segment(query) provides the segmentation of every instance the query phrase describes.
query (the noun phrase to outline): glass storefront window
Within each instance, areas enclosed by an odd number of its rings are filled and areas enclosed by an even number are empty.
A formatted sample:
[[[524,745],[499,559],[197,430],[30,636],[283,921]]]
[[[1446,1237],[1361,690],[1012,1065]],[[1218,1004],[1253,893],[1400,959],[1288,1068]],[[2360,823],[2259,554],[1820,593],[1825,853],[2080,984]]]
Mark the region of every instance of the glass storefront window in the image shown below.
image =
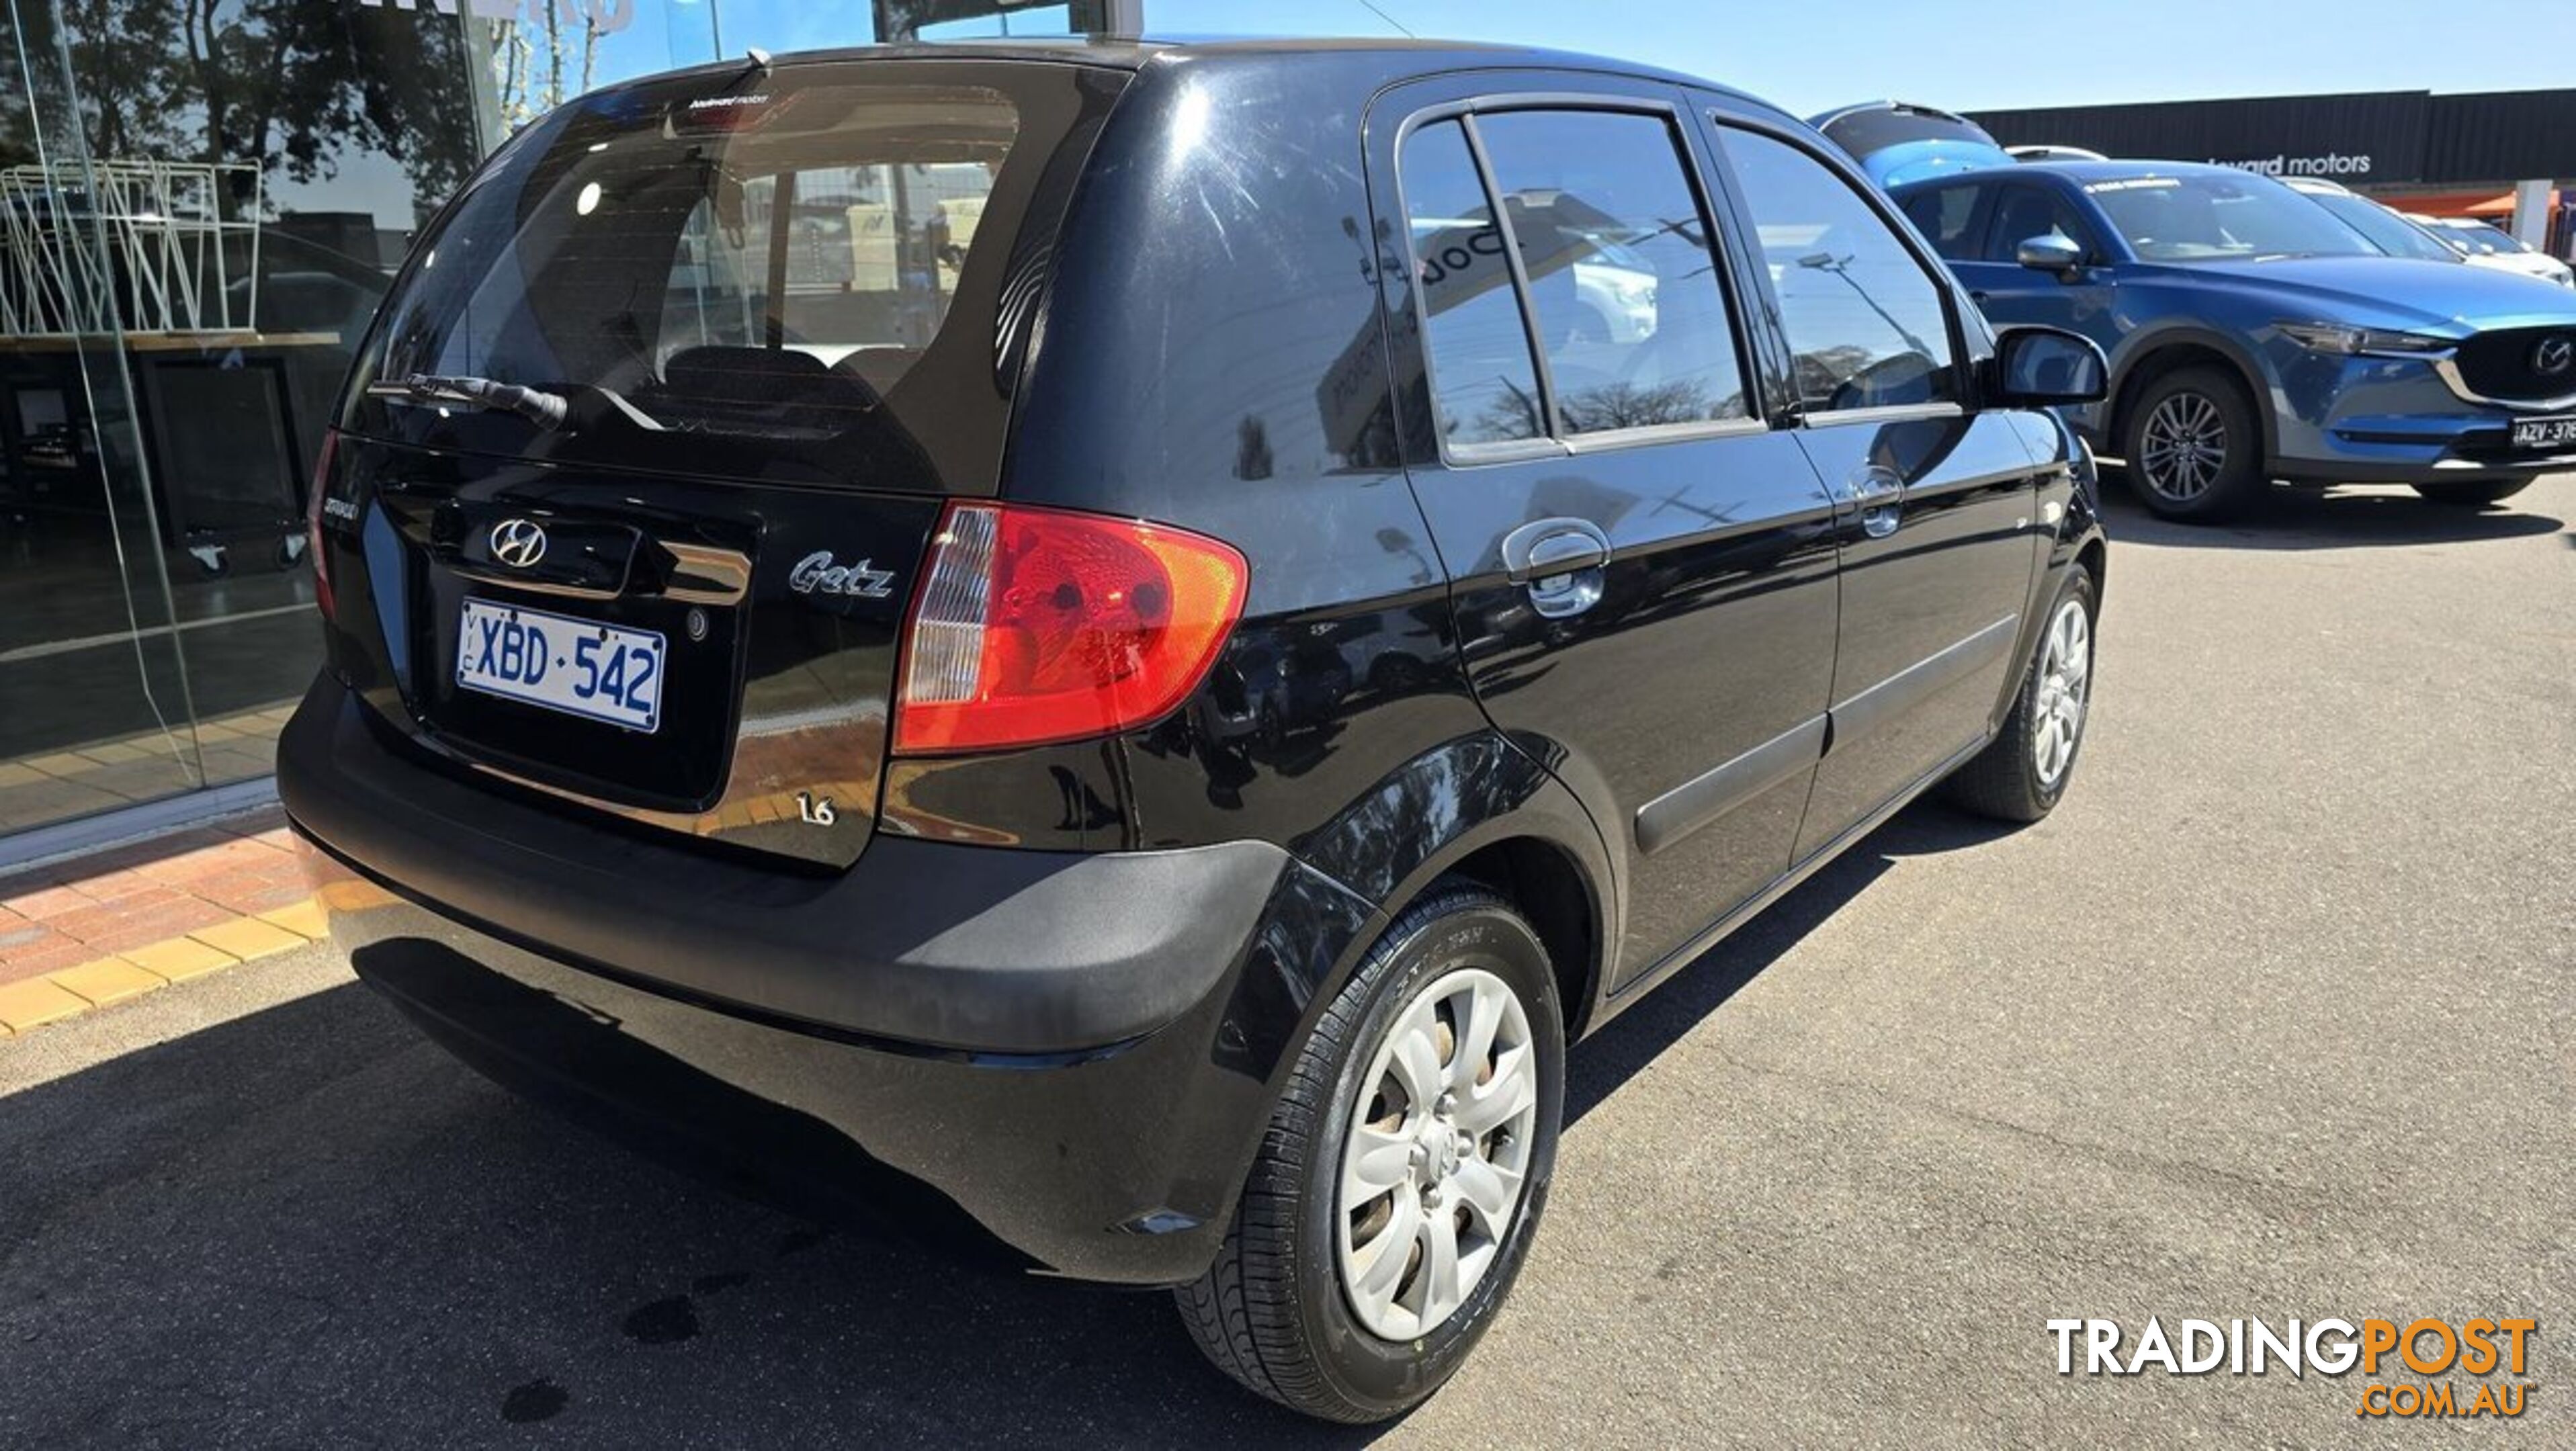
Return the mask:
[[[490,148],[555,105],[593,87],[762,47],[777,52],[918,37],[1099,29],[1119,6],[983,0],[876,0],[868,6],[818,6],[779,0],[9,0],[1,0],[0,183],[0,856],[18,832],[272,771],[274,738],[319,663],[302,510],[322,431],[351,359],[411,240]],[[811,178],[794,215],[821,258],[861,256],[837,231],[865,225],[887,187],[936,200],[951,237],[970,236],[984,175],[935,168]],[[723,256],[710,233],[699,250],[713,283]]]
[[[0,834],[271,771],[273,737],[318,660],[302,520],[304,483],[340,380],[413,232],[470,171],[485,145],[461,17],[347,0],[223,0],[184,7],[148,0],[10,0],[1,18],[16,96],[0,105],[0,693]]]

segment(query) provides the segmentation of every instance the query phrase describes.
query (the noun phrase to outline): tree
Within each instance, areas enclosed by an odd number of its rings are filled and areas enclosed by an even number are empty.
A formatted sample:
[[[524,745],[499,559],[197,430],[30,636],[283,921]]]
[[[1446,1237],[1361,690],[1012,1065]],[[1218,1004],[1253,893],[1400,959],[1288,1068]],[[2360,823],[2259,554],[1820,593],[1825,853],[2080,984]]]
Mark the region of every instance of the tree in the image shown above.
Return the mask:
[[[344,0],[61,0],[60,11],[91,156],[104,160],[192,160],[244,164],[300,182],[330,178],[348,155],[372,153],[394,157],[425,198],[441,198],[462,181],[481,151],[464,75],[466,19],[435,12],[352,6]],[[247,207],[251,182],[244,176],[232,201]]]
[[[514,130],[566,100],[590,90],[594,82],[598,48],[602,36],[624,29],[632,20],[634,0],[520,0],[512,17],[492,22],[487,60],[497,87],[502,121]],[[567,91],[566,76],[573,45],[578,44],[578,84]],[[579,35],[576,43],[566,16],[577,16]],[[542,84],[537,75],[543,65]]]

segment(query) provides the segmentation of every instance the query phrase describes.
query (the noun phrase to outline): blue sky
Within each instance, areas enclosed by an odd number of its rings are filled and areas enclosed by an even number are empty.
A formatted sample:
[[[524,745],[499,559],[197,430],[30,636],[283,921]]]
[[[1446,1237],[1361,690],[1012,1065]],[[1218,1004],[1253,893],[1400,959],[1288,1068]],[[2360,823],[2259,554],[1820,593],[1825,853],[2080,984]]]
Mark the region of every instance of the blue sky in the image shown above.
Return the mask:
[[[2576,70],[2576,12],[2563,0],[2164,0],[2149,5],[2023,0],[1847,0],[1840,5],[1673,0],[1429,0],[1340,0],[1144,0],[1150,30],[1186,34],[1394,34],[1396,24],[1420,34],[1540,44],[1646,60],[1735,85],[1805,114],[1847,100],[1893,95],[1957,109],[2384,89],[2485,90],[2569,85]],[[779,51],[870,39],[866,0],[717,0],[727,52],[755,43]],[[635,21],[604,53],[601,79],[709,58],[709,0],[635,0]]]

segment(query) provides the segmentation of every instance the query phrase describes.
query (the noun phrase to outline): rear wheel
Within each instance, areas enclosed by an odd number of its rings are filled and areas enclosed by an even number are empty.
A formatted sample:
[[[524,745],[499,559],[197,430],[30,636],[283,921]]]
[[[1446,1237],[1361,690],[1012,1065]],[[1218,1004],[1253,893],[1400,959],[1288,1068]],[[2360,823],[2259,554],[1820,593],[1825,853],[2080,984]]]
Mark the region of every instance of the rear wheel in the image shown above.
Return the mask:
[[[1183,1317],[1208,1358],[1245,1387],[1309,1415],[1347,1423],[1387,1419],[1419,1403],[1448,1379],[1487,1329],[1519,1270],[1542,1209],[1562,1110],[1562,1024],[1548,959],[1534,931],[1504,900],[1479,886],[1443,886],[1402,914],[1330,1006],[1296,1061],[1217,1260],[1201,1280],[1176,1292]]]
[[[1954,803],[1979,814],[2017,823],[2035,822],[2053,810],[2071,778],[2089,715],[2096,591],[2090,572],[2077,566],[2060,587],[2021,690],[1999,736],[1946,783],[1945,792]]]
[[[2214,366],[2180,368],[2150,382],[2129,409],[2122,432],[2128,476],[2142,503],[2161,516],[2189,522],[2211,522],[2241,513],[2263,493],[2262,435],[2251,398],[2235,375]]]
[[[2412,484],[2412,488],[2427,501],[2447,506],[2474,508],[2495,504],[2522,492],[2534,483],[2532,478],[2510,480],[2471,482],[2437,482]]]

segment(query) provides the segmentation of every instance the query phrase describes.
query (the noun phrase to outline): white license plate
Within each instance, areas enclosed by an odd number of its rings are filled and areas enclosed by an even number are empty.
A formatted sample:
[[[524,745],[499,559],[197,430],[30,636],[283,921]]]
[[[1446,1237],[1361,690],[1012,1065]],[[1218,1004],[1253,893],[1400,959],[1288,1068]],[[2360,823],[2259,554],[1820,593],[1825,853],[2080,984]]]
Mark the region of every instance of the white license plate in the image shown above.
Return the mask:
[[[658,728],[666,639],[661,633],[613,626],[468,597],[461,610],[456,678],[460,687],[650,733]]]
[[[2576,450],[2576,415],[2516,420],[2513,425],[2511,439],[2513,449],[2551,452]]]

